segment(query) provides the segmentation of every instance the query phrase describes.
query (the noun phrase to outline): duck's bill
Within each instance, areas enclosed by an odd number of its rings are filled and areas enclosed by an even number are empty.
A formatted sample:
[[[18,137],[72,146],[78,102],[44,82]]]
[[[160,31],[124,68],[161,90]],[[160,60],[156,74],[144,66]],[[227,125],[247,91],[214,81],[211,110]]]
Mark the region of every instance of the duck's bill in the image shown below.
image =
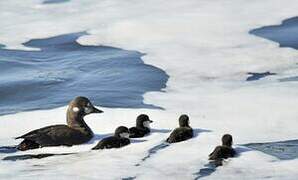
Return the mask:
[[[93,109],[91,113],[103,113],[103,111],[98,109],[94,107],[93,108]]]
[[[148,121],[151,123],[153,123],[153,121],[151,120]]]

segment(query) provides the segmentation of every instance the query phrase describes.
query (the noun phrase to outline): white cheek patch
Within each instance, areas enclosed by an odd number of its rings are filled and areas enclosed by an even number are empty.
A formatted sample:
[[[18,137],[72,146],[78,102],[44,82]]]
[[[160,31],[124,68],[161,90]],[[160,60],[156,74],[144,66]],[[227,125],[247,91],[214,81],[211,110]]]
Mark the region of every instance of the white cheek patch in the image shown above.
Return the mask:
[[[129,138],[129,133],[122,133],[121,132],[120,137],[125,138]]]
[[[91,113],[92,109],[88,107],[85,107],[84,110],[86,114],[87,114]]]
[[[144,123],[143,121],[143,126],[149,128],[150,128],[150,122],[149,121],[145,121]]]
[[[75,112],[78,112],[79,110],[79,108],[78,107],[74,107],[71,109]]]

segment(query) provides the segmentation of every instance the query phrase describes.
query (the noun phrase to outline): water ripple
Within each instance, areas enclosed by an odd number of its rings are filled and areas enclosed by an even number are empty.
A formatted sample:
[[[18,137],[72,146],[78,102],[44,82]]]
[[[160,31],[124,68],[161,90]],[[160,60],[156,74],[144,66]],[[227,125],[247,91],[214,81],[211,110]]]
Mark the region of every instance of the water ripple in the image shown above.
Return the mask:
[[[136,108],[162,108],[152,105],[143,103],[143,94],[150,91],[160,91],[166,87],[166,83],[168,79],[168,75],[162,70],[150,65],[144,64],[141,58],[145,54],[135,51],[129,51],[113,47],[99,46],[83,46],[76,42],[79,37],[88,34],[85,32],[79,32],[42,39],[34,39],[23,44],[28,47],[41,49],[38,51],[34,50],[30,51],[14,50],[0,49],[0,92],[1,96],[0,105],[0,114],[14,113],[20,111],[24,111],[36,109],[44,109],[65,106],[73,97],[81,95],[89,97],[95,104],[107,107]]]

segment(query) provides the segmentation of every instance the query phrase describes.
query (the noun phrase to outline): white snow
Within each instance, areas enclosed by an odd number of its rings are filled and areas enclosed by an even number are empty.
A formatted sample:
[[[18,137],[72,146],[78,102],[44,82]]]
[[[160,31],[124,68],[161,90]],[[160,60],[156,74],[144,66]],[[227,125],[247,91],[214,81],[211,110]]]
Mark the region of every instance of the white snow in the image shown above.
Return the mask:
[[[150,0],[146,1],[132,0],[87,0],[81,1],[75,0],[65,3],[43,5],[39,0],[0,1],[0,43],[11,49],[28,49],[21,44],[31,39],[42,38],[87,30],[90,35],[81,37],[78,42],[85,45],[106,45],[139,51],[147,54],[142,58],[145,62],[165,70],[170,76],[165,92],[151,92],[144,95],[145,102],[166,108],[163,110],[133,109],[104,109],[105,113],[86,117],[87,122],[99,138],[88,144],[71,147],[44,148],[30,151],[25,153],[56,152],[81,152],[77,155],[73,155],[18,162],[8,162],[0,161],[0,179],[31,179],[35,177],[42,179],[117,179],[137,176],[137,179],[192,179],[195,173],[208,162],[207,157],[214,147],[219,144],[222,134],[231,133],[234,137],[234,144],[294,139],[298,137],[298,116],[296,106],[298,102],[297,82],[278,82],[277,79],[297,75],[297,65],[298,51],[290,48],[279,48],[276,43],[248,34],[249,30],[266,25],[279,24],[283,20],[297,15],[298,4],[296,0],[228,0],[184,0]],[[221,167],[213,174],[205,179],[296,179],[297,175],[298,160],[279,161],[274,157],[255,151],[244,151],[239,157],[229,160],[225,166]],[[16,144],[12,138],[33,129],[56,123],[65,123],[65,107],[52,110],[25,112],[0,117],[0,145]],[[160,130],[125,147],[120,149],[91,152],[89,151],[103,135],[111,134],[118,125],[134,126],[136,116],[146,112],[154,122],[151,128]],[[191,140],[173,145],[160,151],[138,167],[134,166],[146,155],[147,150],[163,141],[169,135],[169,131],[178,126],[178,118],[181,113],[190,115],[191,127],[208,130],[212,132],[201,132]],[[254,82],[245,82],[247,72],[260,72],[269,70],[279,74]],[[0,153],[0,158],[7,156]]]

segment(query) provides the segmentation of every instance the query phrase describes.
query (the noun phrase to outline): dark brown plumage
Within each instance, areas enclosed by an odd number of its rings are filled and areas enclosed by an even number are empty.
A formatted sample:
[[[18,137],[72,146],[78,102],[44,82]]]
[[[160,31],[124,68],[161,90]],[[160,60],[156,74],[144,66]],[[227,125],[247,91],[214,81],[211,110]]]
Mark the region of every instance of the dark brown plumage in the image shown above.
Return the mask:
[[[121,126],[115,130],[114,136],[111,136],[103,139],[91,150],[103,149],[120,148],[129,144],[130,144],[129,135],[129,131],[127,127]]]
[[[16,148],[22,151],[32,149],[49,146],[61,146],[59,145],[69,146],[81,144],[89,141],[93,136],[93,132],[85,122],[83,118],[86,115],[93,113],[100,113],[104,112],[95,108],[91,103],[88,98],[82,97],[77,97],[72,101],[71,101],[67,110],[67,125],[54,125],[34,130],[30,132],[16,138],[17,139],[24,139]]]
[[[133,127],[129,128],[130,136],[128,137],[133,138],[138,138],[143,137],[148,134],[150,133],[150,123],[154,122],[153,121],[149,119],[149,116],[145,114],[142,114],[138,116],[136,120],[136,127]]]
[[[193,130],[189,125],[189,117],[186,115],[181,115],[179,118],[179,127],[175,129],[174,130],[167,139],[166,141],[169,143],[175,143],[187,140],[193,137]]]
[[[232,157],[234,157],[236,153],[234,149],[232,148],[233,140],[231,135],[229,134],[224,134],[222,138],[222,144],[221,146],[217,146],[214,150],[209,156],[209,160],[216,160],[214,161],[225,159]]]

